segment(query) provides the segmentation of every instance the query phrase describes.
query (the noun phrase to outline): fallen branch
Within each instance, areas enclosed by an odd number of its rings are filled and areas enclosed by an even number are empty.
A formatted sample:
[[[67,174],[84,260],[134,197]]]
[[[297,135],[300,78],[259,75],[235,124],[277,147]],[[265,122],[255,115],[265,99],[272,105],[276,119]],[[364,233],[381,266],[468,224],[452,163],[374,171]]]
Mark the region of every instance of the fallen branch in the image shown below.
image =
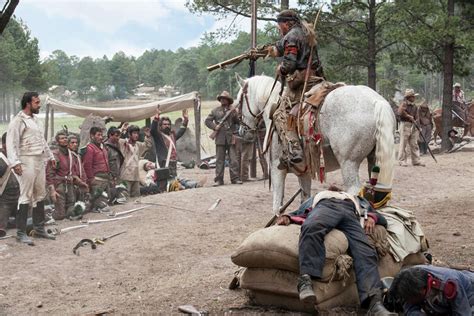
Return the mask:
[[[1,240],[12,238],[15,236],[13,235],[5,235],[7,236],[0,237],[0,241]]]
[[[208,211],[212,211],[213,210],[218,206],[221,201],[221,200],[219,197],[211,206],[208,210]]]

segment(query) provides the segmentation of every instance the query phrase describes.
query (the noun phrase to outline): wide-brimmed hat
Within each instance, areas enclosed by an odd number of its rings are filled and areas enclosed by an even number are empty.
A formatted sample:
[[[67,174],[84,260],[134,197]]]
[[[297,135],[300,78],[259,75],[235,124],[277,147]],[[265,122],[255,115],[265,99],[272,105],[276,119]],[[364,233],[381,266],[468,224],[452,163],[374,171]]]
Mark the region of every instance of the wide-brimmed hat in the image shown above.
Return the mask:
[[[221,101],[221,98],[224,98],[230,101],[230,103],[231,105],[234,101],[232,97],[230,96],[229,92],[225,91],[223,91],[218,97],[217,95],[217,100],[220,101]]]
[[[455,83],[453,86],[453,88],[459,87],[460,88],[461,88],[461,84],[459,83]]]
[[[406,89],[405,92],[404,97],[406,98],[414,96],[418,96],[417,92],[416,94],[414,90],[415,89]]]

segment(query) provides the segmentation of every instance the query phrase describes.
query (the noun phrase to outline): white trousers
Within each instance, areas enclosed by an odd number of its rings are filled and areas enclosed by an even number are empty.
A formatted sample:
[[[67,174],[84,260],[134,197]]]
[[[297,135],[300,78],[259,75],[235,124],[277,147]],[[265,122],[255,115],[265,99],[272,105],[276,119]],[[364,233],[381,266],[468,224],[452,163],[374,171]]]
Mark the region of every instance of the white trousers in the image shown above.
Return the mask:
[[[20,192],[19,204],[28,204],[33,207],[36,207],[37,202],[43,201],[46,196],[46,163],[43,155],[23,156],[23,154],[20,158],[22,169],[22,175],[17,177],[19,182]]]

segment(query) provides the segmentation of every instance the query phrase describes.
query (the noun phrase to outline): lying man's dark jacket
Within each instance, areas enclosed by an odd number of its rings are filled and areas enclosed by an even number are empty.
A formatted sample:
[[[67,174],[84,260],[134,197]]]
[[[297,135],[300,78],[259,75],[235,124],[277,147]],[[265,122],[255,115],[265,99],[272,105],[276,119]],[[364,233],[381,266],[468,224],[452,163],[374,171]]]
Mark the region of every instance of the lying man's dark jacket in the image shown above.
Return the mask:
[[[299,208],[295,211],[285,215],[290,218],[290,222],[295,224],[302,225],[305,220],[308,216],[313,210],[312,204],[314,197],[311,197],[301,204]],[[358,199],[362,210],[367,210],[367,216],[372,218],[375,222],[375,224],[380,225],[386,228],[387,226],[387,222],[385,218],[379,213],[375,211],[375,210],[365,198],[357,196],[356,198]],[[325,200],[321,200],[321,202]]]

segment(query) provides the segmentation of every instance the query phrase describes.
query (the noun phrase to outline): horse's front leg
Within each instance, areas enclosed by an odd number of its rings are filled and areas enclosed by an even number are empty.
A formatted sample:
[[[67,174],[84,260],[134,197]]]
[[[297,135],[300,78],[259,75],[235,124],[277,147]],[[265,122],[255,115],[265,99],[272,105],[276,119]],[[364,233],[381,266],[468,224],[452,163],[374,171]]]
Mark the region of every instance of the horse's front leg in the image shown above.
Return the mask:
[[[311,195],[311,189],[312,181],[311,176],[308,172],[298,177],[298,179],[300,186],[302,190],[301,195],[301,203],[302,203],[308,199]]]
[[[271,178],[273,189],[273,210],[274,214],[278,215],[280,208],[283,204],[284,195],[285,183],[287,172],[286,170],[279,170],[277,166],[280,162],[278,157],[271,161]]]

